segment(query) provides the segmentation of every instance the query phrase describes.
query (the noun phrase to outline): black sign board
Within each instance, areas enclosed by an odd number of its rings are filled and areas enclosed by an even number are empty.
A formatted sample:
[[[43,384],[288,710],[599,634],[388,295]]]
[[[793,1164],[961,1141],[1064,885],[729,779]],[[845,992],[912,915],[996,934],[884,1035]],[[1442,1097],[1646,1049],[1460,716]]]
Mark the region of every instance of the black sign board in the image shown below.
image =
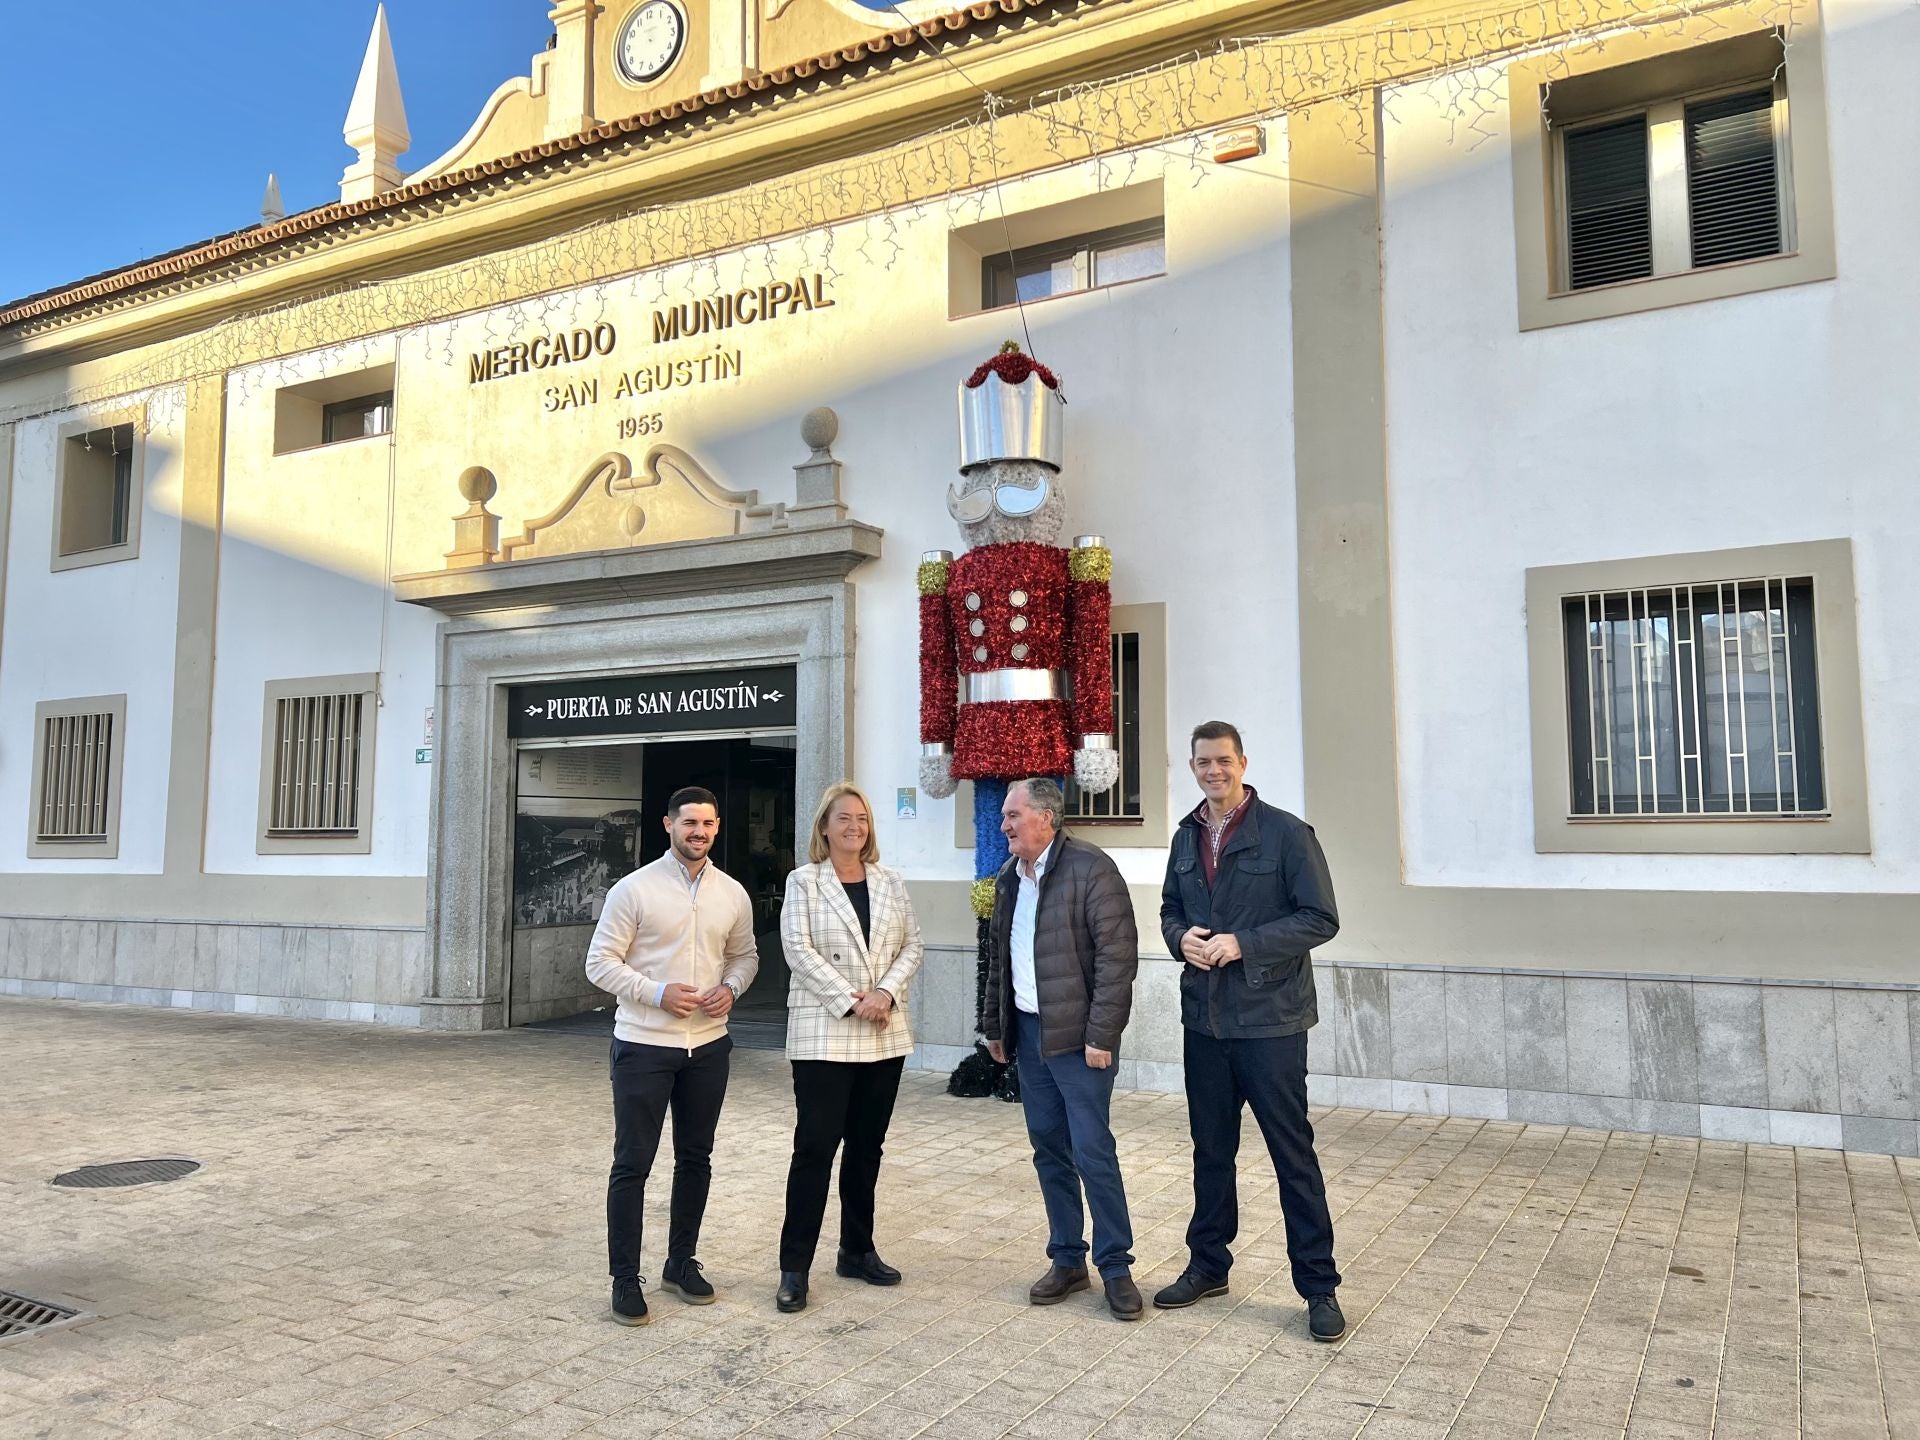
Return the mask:
[[[718,670],[630,676],[595,676],[560,682],[512,687],[509,692],[509,734],[514,738],[668,734],[724,730],[793,728],[796,724],[795,671],[791,665],[740,670]]]

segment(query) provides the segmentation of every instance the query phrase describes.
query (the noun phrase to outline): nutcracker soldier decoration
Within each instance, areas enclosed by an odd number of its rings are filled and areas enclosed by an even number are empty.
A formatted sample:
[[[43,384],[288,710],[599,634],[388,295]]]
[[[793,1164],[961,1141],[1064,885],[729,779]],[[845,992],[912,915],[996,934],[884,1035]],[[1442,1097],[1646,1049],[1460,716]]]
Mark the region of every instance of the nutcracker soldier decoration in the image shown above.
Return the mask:
[[[969,547],[957,559],[947,550],[926,552],[919,567],[921,669],[920,784],[934,798],[952,796],[960,779],[974,782],[975,879],[972,892],[978,942],[977,1003],[983,998],[995,877],[1009,855],[999,822],[1008,783],[1031,776],[1073,777],[1085,793],[1104,793],[1119,779],[1119,759],[1113,747],[1110,630],[1111,554],[1099,536],[1079,536],[1070,551],[1057,545],[1066,506],[1061,478],[1065,402],[1056,377],[1009,341],[998,355],[975,370],[959,391],[961,486],[949,488],[948,508]],[[1017,1096],[1016,1082],[976,1044],[975,1053],[957,1069],[948,1087],[953,1094]]]

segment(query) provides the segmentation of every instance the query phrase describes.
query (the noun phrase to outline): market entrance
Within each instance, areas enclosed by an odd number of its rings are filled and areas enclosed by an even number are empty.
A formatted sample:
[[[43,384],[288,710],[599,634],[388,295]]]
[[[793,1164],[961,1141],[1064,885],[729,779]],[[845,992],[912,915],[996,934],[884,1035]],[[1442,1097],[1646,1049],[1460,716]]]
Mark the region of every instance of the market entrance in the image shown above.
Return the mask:
[[[612,999],[586,981],[582,962],[607,893],[621,877],[667,852],[664,818],[671,793],[685,786],[702,786],[719,797],[721,825],[711,860],[746,888],[751,899],[760,973],[734,1010],[731,1026],[738,1045],[776,1049],[784,1042],[788,975],[779,938],[780,907],[799,828],[795,788],[797,751],[791,727],[772,724],[639,737],[541,733],[615,723],[656,725],[678,719],[709,726],[727,711],[762,711],[734,717],[778,721],[791,706],[791,671],[757,671],[715,675],[599,678],[557,686],[517,687],[509,704],[522,718],[516,743],[507,1023],[611,1034]]]

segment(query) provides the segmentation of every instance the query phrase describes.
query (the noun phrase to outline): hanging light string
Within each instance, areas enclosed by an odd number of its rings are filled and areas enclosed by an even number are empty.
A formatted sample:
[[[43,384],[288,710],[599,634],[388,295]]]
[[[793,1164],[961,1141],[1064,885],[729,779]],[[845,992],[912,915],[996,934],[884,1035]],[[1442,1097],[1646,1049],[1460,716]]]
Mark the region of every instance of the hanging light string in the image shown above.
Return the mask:
[[[1705,39],[1764,23],[1790,38],[1804,0],[1537,0],[1528,4],[1495,3],[1403,24],[1236,37],[1114,77],[1053,88],[1016,105],[981,86],[948,56],[940,57],[983,97],[979,112],[871,152],[706,197],[632,208],[524,246],[393,279],[359,280],[233,313],[206,329],[155,346],[98,383],[47,394],[0,412],[0,424],[141,394],[163,415],[185,404],[177,387],[192,379],[226,374],[239,400],[314,376],[308,354],[326,349],[380,364],[406,336],[417,353],[455,367],[476,324],[490,348],[529,328],[598,323],[616,297],[668,299],[671,268],[688,267],[718,286],[723,261],[742,287],[806,265],[835,281],[840,234],[862,226],[856,253],[889,272],[906,247],[900,237],[936,207],[942,225],[997,213],[1008,255],[1014,254],[1000,147],[1013,142],[1046,159],[1023,170],[1022,179],[1091,163],[1097,188],[1127,184],[1156,156],[1167,174],[1185,164],[1195,186],[1216,178],[1287,184],[1287,178],[1256,167],[1212,165],[1207,134],[1221,125],[1261,122],[1328,100],[1364,106],[1377,89],[1389,123],[1398,90],[1428,88],[1449,125],[1449,142],[1477,145],[1493,138],[1506,103],[1504,65],[1523,56],[1543,56],[1550,78],[1567,73],[1565,51],[1663,27]],[[26,322],[15,334],[57,334],[70,316]],[[141,304],[137,295],[76,312],[85,316]],[[1366,126],[1355,112],[1354,143],[1365,143]]]

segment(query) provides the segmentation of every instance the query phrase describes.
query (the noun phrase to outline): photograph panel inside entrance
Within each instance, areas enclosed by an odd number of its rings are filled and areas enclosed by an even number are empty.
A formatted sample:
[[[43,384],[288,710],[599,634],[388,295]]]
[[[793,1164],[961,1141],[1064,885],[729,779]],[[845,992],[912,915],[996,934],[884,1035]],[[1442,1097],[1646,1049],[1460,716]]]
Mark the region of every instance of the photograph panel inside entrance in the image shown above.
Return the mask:
[[[553,685],[512,687],[508,707],[517,731],[507,1024],[554,1024],[612,1032],[612,999],[587,981],[582,963],[609,890],[625,875],[667,853],[665,818],[673,792],[690,785],[710,790],[719,800],[721,827],[711,860],[748,889],[761,970],[742,1000],[733,1025],[738,1044],[776,1048],[783,1043],[788,977],[779,935],[780,908],[802,821],[795,797],[796,741],[789,719],[794,678],[790,669],[660,677],[596,677]],[[653,733],[741,719],[769,720],[737,732]]]

